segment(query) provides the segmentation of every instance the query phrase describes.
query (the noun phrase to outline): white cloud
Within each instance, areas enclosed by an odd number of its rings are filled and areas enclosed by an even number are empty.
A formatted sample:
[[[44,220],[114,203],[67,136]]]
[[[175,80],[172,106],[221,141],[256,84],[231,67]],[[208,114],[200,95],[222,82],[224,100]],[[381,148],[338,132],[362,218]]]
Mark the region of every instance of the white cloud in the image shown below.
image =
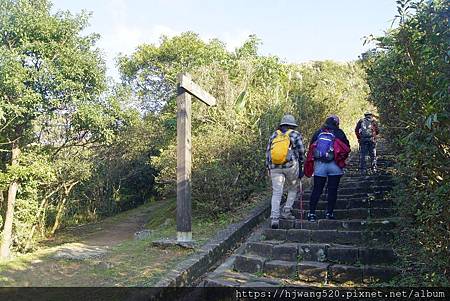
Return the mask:
[[[161,25],[157,25],[153,27],[151,31],[150,39],[152,43],[156,43],[159,42],[160,37],[164,35],[170,38],[180,34],[182,32],[179,32],[173,29],[166,26]]]
[[[119,77],[116,69],[114,59],[120,54],[131,54],[140,45],[144,43],[151,43],[156,44],[160,41],[160,37],[164,35],[172,37],[180,33],[169,27],[161,25],[156,25],[149,29],[142,28],[137,26],[131,26],[124,23],[117,23],[113,26],[112,33],[104,34],[99,42],[99,46],[104,50],[109,75],[116,79]]]
[[[227,32],[223,33],[219,39],[226,43],[226,46],[229,51],[233,51],[238,47],[242,46],[242,45],[248,38],[248,37],[253,33],[247,30],[239,30],[241,31],[233,32]]]
[[[127,14],[128,7],[128,3],[124,0],[110,0],[109,5],[109,11],[113,19],[117,22],[118,20],[123,21],[127,18],[128,12]]]
[[[164,35],[172,37],[180,33],[180,32],[166,26],[161,25],[157,25],[149,29],[145,29],[137,26],[130,26],[124,23],[120,24],[116,24],[111,33],[103,36],[103,46],[109,52],[115,55],[119,53],[129,54],[135,50],[138,45],[145,43],[152,43],[157,44],[159,41],[161,36]]]
[[[126,1],[122,0],[115,0],[110,4],[111,14],[114,21],[109,31],[103,34],[99,42],[99,46],[104,50],[109,75],[116,79],[120,78],[115,66],[115,58],[120,54],[128,55],[134,52],[138,46],[145,43],[150,44],[159,44],[161,36],[173,37],[183,32],[165,25],[158,24],[148,28],[141,26],[135,25],[128,20],[127,7]],[[226,44],[227,50],[232,51],[241,46],[251,33],[249,30],[237,30],[215,34],[208,32],[199,32],[200,38],[206,42],[214,38],[217,38]]]

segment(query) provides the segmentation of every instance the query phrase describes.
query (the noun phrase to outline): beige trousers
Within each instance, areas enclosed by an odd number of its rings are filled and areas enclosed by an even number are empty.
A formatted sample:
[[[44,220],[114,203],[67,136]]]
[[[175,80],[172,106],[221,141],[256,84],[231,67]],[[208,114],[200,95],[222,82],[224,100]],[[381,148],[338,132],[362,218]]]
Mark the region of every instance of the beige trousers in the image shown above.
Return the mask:
[[[288,193],[287,200],[284,206],[282,215],[289,214],[294,202],[297,197],[298,184],[301,180],[298,178],[299,166],[298,162],[295,162],[293,166],[289,168],[283,169],[272,169],[270,173],[272,184],[272,190],[273,192],[271,202],[271,217],[272,221],[278,221],[280,217],[280,205],[284,187],[286,186]]]

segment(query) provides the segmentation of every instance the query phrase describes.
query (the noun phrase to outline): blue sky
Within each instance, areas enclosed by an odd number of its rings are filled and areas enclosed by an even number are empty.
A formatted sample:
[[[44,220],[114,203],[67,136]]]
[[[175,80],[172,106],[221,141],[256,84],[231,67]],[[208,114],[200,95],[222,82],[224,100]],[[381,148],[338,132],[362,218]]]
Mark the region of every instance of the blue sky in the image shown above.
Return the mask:
[[[256,34],[263,42],[259,52],[264,55],[273,54],[288,62],[296,63],[317,60],[331,59],[337,61],[348,61],[356,59],[367,47],[363,47],[363,37],[372,34],[381,34],[390,27],[393,17],[396,13],[395,0],[211,0],[57,0],[53,0],[53,10],[69,10],[75,14],[83,9],[93,13],[88,31],[98,33],[102,36],[98,46],[103,50],[108,68],[108,75],[119,78],[114,65],[114,59],[118,53],[130,54],[141,43],[158,43],[161,34],[172,36],[185,31],[195,31],[205,40],[217,38],[225,42],[230,50],[240,45],[251,34]]]

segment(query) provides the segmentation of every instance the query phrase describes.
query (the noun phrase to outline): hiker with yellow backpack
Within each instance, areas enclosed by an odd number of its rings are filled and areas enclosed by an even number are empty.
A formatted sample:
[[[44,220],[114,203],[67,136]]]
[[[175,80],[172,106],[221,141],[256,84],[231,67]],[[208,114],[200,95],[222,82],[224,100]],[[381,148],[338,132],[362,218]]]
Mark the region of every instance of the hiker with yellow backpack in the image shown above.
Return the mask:
[[[301,134],[295,130],[298,126],[293,115],[284,115],[278,128],[271,136],[266,151],[266,166],[269,172],[271,179],[273,192],[271,202],[271,228],[276,229],[279,227],[279,222],[280,216],[286,219],[294,219],[291,210],[294,202],[297,196],[297,187],[303,174],[302,170],[302,166],[304,151],[304,147]],[[281,213],[280,212],[280,205],[285,182],[288,190],[287,200]]]

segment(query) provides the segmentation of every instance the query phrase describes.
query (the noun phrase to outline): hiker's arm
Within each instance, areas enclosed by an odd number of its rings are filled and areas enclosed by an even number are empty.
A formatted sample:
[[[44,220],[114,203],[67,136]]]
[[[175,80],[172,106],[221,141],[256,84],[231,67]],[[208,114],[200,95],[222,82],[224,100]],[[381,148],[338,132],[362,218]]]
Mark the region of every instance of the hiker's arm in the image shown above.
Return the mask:
[[[298,155],[298,165],[299,163],[298,171],[299,169],[298,178],[301,179],[304,175],[303,168],[304,156],[305,150],[303,142],[303,138],[300,132],[296,132],[295,140],[295,144],[294,145]]]
[[[268,170],[269,169],[270,161],[270,152],[271,144],[273,137],[272,135],[269,139],[266,150],[266,153],[265,166]]]
[[[310,144],[310,145],[313,144],[318,138],[319,133],[320,135],[320,129],[316,131],[311,139]]]
[[[303,140],[302,136],[298,131],[297,134],[295,141],[295,147],[298,152],[298,155],[299,161],[303,162],[303,158],[305,150],[303,142]]]
[[[358,140],[360,140],[361,136],[359,130],[360,132],[361,125],[361,121],[360,119],[357,123],[356,127],[355,128],[355,133]]]
[[[342,136],[341,139],[342,137],[342,142],[344,142],[349,148],[350,146],[350,145],[349,141],[346,136],[344,132],[345,131],[340,130]]]
[[[379,128],[377,123],[374,119],[373,123],[374,131],[375,135],[379,135]]]

